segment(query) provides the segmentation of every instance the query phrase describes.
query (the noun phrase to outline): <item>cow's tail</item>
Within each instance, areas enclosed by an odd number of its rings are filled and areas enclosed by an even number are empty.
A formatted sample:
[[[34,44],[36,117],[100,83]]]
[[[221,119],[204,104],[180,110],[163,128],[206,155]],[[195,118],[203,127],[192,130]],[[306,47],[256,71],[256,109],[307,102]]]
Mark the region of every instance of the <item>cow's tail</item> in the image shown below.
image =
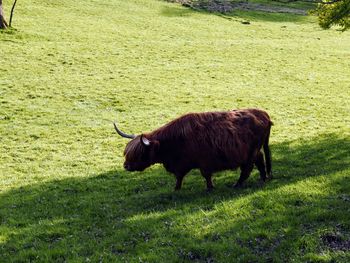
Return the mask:
[[[272,122],[271,122],[266,138],[264,142],[263,147],[265,158],[265,162],[267,174],[269,179],[272,179],[272,171],[271,158],[271,154],[269,146],[269,141],[270,133]]]

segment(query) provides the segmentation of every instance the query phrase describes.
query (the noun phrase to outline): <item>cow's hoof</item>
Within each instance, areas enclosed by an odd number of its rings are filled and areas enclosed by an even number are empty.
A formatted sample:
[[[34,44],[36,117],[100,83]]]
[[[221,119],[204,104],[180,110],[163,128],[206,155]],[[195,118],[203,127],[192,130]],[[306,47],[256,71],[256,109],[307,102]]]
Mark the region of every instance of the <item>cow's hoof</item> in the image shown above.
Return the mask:
[[[212,187],[211,188],[207,188],[206,191],[208,193],[214,192],[212,191],[216,188]]]
[[[258,183],[259,187],[264,187],[265,185],[265,183],[267,180],[268,179],[262,180],[263,179],[259,180],[259,185]]]
[[[237,183],[235,184],[234,184],[233,188],[236,189],[241,189],[242,188],[242,184]]]

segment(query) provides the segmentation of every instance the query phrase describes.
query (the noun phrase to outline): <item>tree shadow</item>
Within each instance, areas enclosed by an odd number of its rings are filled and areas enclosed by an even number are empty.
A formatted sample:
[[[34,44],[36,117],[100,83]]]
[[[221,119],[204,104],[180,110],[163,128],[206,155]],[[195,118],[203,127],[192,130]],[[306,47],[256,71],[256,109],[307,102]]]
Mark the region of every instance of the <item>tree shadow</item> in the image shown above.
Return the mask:
[[[260,187],[257,182],[258,175],[255,171],[243,189],[235,190],[229,187],[238,177],[238,173],[227,172],[219,173],[216,177],[216,190],[208,195],[205,191],[204,182],[197,171],[185,178],[184,187],[180,192],[173,192],[174,181],[159,165],[142,173],[127,173],[121,170],[109,171],[89,178],[74,178],[23,187],[0,194],[0,253],[5,261],[36,261],[59,261],[85,259],[99,261],[102,254],[105,260],[113,260],[123,258],[128,261],[144,257],[148,259],[158,259],[197,260],[224,259],[227,252],[236,259],[241,252],[246,254],[240,261],[253,261],[264,255],[266,260],[277,253],[292,253],[286,258],[293,258],[293,254],[303,246],[306,254],[310,248],[299,240],[299,235],[308,227],[314,231],[320,221],[326,224],[334,220],[333,211],[327,210],[330,205],[340,209],[338,195],[344,194],[345,189],[350,190],[347,181],[348,177],[340,176],[328,181],[337,185],[333,193],[308,196],[303,194],[289,194],[283,190],[290,186],[298,189],[299,185],[311,178],[327,178],[350,168],[349,151],[350,141],[334,134],[329,134],[307,141],[297,141],[280,143],[272,146],[275,179],[267,183],[265,187]],[[197,226],[199,220],[210,229],[194,235],[192,225]],[[236,209],[247,215],[243,216],[224,218],[225,213],[233,213]],[[304,218],[308,218],[311,222],[304,222]],[[286,234],[281,229],[289,229]],[[227,204],[231,208],[225,211]],[[271,235],[265,232],[271,229]]]
[[[279,23],[288,22],[292,22],[296,23],[297,22],[302,23],[307,21],[308,17],[304,15],[293,14],[289,13],[268,12],[256,11],[246,11],[236,10],[224,16],[224,18],[230,17],[233,18],[246,20],[251,21],[255,21],[274,22]]]
[[[194,10],[189,8],[185,8],[179,5],[176,5],[172,6],[167,6],[163,7],[161,11],[161,15],[168,17],[185,17],[189,16],[195,12],[197,12]]]

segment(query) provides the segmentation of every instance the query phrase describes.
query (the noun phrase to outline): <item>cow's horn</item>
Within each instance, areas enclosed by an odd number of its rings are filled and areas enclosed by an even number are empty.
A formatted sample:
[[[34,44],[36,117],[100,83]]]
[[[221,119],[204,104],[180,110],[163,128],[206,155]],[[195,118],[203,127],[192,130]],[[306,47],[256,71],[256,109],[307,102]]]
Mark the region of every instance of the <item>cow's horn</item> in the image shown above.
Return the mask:
[[[132,139],[133,139],[137,136],[133,135],[129,135],[124,133],[118,129],[116,124],[114,121],[113,125],[114,123],[114,127],[117,133],[121,136],[125,138]]]

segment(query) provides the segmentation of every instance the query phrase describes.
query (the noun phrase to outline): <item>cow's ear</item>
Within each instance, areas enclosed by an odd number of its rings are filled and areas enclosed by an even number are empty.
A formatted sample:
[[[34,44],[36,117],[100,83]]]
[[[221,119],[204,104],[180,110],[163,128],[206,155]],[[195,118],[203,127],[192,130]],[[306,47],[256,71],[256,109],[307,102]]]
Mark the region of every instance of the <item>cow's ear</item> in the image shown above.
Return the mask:
[[[142,144],[145,146],[150,146],[151,145],[151,141],[147,139],[144,135],[141,135],[140,139]]]

